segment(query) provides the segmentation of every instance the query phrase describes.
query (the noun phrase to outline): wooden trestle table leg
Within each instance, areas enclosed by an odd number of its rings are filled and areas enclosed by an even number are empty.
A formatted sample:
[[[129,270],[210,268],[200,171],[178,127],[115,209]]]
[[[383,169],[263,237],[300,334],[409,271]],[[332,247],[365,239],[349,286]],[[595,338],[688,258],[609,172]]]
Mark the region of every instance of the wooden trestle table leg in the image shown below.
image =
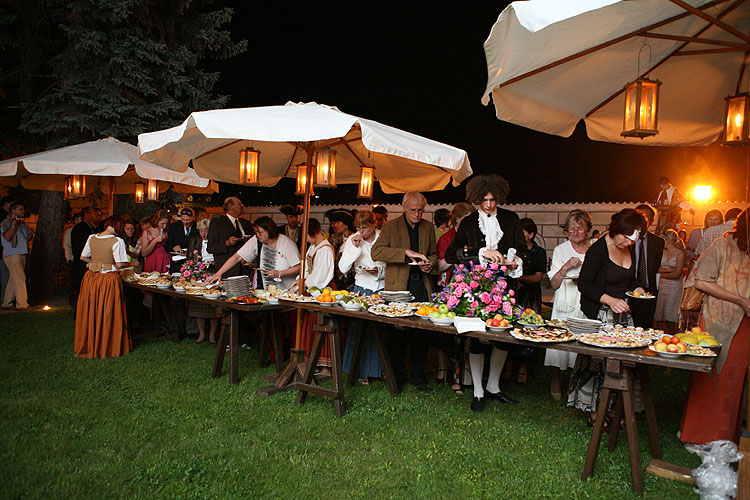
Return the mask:
[[[348,377],[348,386],[353,386],[358,377],[359,371],[360,351],[362,347],[362,339],[364,335],[363,329],[368,327],[364,322],[358,321],[355,335],[357,336],[354,347]]]
[[[239,314],[237,310],[232,309],[230,312],[230,331],[229,336],[230,354],[229,363],[230,377],[229,384],[236,384],[239,382],[238,371],[238,362],[239,340],[238,330],[239,324]]]
[[[386,348],[385,340],[381,328],[374,326],[373,334],[381,362],[386,378],[387,383],[392,397],[398,396],[400,392],[393,369],[390,357]]]
[[[222,371],[227,345],[228,347],[228,335],[226,331],[226,325],[222,323],[219,334],[219,338],[217,344],[215,358],[211,377],[216,378],[220,376]]]

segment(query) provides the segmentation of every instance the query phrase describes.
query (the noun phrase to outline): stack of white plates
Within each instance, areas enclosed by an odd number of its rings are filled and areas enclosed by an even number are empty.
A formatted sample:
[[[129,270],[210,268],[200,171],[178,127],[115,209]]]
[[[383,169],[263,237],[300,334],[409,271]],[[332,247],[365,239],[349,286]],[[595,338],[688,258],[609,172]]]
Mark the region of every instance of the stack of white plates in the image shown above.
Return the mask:
[[[224,280],[224,287],[227,293],[227,296],[232,297],[251,295],[252,291],[250,280],[248,276],[241,276],[231,277]]]
[[[408,291],[382,291],[380,293],[383,298],[386,302],[411,302],[414,298],[412,294]]]
[[[602,321],[596,320],[569,317],[565,320],[567,321],[571,331],[575,334],[580,334],[595,333],[599,331],[603,325]]]

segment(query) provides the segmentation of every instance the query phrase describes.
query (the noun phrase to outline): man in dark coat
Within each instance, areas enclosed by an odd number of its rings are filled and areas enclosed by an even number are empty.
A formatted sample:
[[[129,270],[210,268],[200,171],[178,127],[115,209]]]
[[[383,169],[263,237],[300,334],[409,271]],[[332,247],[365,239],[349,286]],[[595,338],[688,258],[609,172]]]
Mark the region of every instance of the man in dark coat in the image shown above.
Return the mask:
[[[642,214],[646,221],[646,226],[641,233],[639,239],[630,247],[633,255],[633,262],[636,267],[636,279],[639,285],[656,297],[658,292],[656,280],[656,275],[661,263],[665,242],[662,238],[652,233],[648,232],[648,228],[653,224],[656,212],[650,205],[642,204],[637,206],[635,210]],[[633,299],[628,301],[630,305],[634,326],[652,329],[656,304],[656,299]]]
[[[214,257],[216,270],[220,268],[253,234],[252,226],[250,222],[240,217],[244,210],[244,206],[238,197],[228,197],[223,204],[224,215],[217,215],[212,219],[209,227],[207,249]],[[237,264],[224,274],[224,278],[240,275],[240,264]]]
[[[73,227],[71,234],[71,247],[73,256],[73,260],[70,269],[69,302],[73,310],[74,317],[76,312],[78,297],[82,281],[87,269],[87,264],[80,259],[81,254],[88,238],[92,234],[96,233],[96,228],[99,223],[97,212],[93,207],[86,207],[81,212],[82,221]]]
[[[174,252],[179,252],[183,249],[187,249],[190,239],[199,235],[194,223],[195,217],[192,209],[187,207],[180,210],[179,214],[182,223],[172,223],[168,229],[168,236],[164,247],[169,251]],[[179,272],[183,261],[171,261],[170,272]]]

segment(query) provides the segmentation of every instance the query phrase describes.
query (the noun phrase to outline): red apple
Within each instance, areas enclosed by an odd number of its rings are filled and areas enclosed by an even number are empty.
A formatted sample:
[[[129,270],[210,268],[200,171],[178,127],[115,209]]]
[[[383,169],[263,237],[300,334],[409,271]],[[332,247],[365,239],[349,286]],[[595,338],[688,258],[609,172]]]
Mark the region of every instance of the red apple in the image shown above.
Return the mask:
[[[485,322],[487,326],[492,326],[492,321],[494,320],[490,319],[487,319],[486,322]]]
[[[496,319],[493,319],[492,322],[492,326],[495,327],[499,327],[500,325],[500,320]]]
[[[680,342],[677,344],[676,345],[678,352],[683,353],[687,352],[687,346],[685,343],[681,342]]]
[[[669,344],[667,347],[667,352],[673,353],[677,353],[678,352],[678,348],[676,344]]]

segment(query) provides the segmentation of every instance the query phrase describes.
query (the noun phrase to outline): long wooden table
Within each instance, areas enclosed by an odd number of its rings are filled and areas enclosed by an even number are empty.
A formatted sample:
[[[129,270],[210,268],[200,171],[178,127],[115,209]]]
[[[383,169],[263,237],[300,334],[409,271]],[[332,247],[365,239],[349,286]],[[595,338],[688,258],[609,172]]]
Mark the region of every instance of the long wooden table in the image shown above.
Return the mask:
[[[256,314],[276,311],[293,310],[286,304],[271,304],[245,305],[228,303],[223,299],[208,299],[200,295],[193,295],[177,292],[172,289],[165,289],[122,280],[124,285],[144,292],[152,293],[156,301],[155,310],[166,316],[171,329],[160,333],[171,333],[174,340],[180,340],[175,338],[176,332],[175,320],[168,302],[169,298],[205,303],[229,310],[229,335],[221,334],[217,344],[215,359],[212,372],[212,377],[217,377],[221,375],[227,344],[229,348],[229,384],[235,384],[239,383],[238,366],[239,338],[238,331],[240,319],[240,314]],[[278,331],[272,315],[268,314],[259,325],[263,329],[268,328],[278,368],[283,358],[279,343]],[[262,339],[266,338],[266,332],[261,332]]]
[[[340,360],[336,338],[330,338],[333,357],[332,375],[334,386],[333,390],[319,388],[312,378],[312,371],[324,337],[336,332],[332,317],[341,317],[375,322],[379,325],[389,325],[470,337],[486,340],[533,347],[551,348],[590,356],[603,361],[605,368],[605,377],[597,415],[606,415],[610,396],[616,395],[615,415],[609,437],[608,447],[611,452],[617,444],[620,427],[620,420],[624,417],[626,430],[633,488],[639,494],[643,493],[643,479],[638,442],[634,402],[634,387],[637,373],[640,384],[647,422],[653,464],[661,467],[671,465],[661,461],[661,449],[648,368],[650,366],[660,366],[693,371],[708,372],[712,370],[715,358],[704,358],[689,356],[670,358],[651,355],[647,348],[627,349],[613,349],[590,346],[577,341],[558,343],[537,343],[516,339],[506,332],[468,332],[460,335],[453,326],[441,326],[415,316],[404,318],[393,318],[375,315],[364,311],[348,311],[337,305],[323,306],[316,303],[283,302],[319,315],[311,359],[302,380],[295,384],[299,391],[297,404],[303,403],[308,392],[333,398],[336,415],[343,415],[344,407]],[[582,475],[583,482],[593,474],[598,451],[604,428],[604,418],[598,418],[592,432]],[[382,329],[375,327],[374,335],[391,393],[398,393],[392,366],[388,358]],[[358,352],[355,352],[350,373],[350,383],[355,375]]]

